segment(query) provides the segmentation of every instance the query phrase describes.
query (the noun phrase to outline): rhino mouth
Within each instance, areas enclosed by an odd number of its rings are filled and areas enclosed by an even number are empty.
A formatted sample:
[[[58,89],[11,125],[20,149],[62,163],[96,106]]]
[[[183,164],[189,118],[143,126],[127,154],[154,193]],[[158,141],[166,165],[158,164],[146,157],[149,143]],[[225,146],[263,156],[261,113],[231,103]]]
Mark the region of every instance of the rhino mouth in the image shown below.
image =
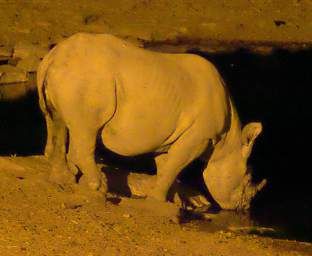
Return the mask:
[[[251,180],[251,175],[249,174],[245,176],[243,181],[240,187],[240,191],[241,195],[240,194],[236,209],[238,210],[245,211],[249,209],[250,208],[250,204],[252,200],[256,195],[256,194],[264,188],[267,183],[267,181],[268,180],[264,179],[260,182],[257,184],[253,184]]]
[[[211,175],[210,176],[206,169],[203,175],[205,184],[208,189],[212,198],[222,209],[227,210],[247,211],[250,207],[251,201],[259,191],[263,189],[267,182],[265,179],[257,184],[252,183],[252,176],[250,172],[246,173],[241,177],[240,182],[237,186],[233,188],[229,187],[229,184],[219,179],[219,176]],[[221,188],[224,187],[224,189]]]

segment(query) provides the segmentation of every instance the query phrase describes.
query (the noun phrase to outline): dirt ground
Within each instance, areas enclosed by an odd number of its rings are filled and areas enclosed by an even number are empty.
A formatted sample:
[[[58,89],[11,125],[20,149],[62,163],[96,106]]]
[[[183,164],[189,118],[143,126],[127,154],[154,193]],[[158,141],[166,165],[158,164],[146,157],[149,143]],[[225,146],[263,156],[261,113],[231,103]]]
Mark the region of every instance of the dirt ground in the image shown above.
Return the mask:
[[[312,35],[311,31],[312,25],[312,2],[308,0],[275,1],[265,0],[239,0],[231,1],[209,0],[198,0],[194,1],[184,0],[167,1],[163,0],[118,0],[112,1],[76,0],[74,4],[70,1],[62,0],[49,1],[45,0],[0,0],[0,44],[13,46],[17,43],[26,42],[45,45],[56,43],[76,32],[84,31],[102,33],[112,33],[124,37],[130,37],[143,40],[149,43],[158,42],[163,43],[167,41],[176,44],[188,43],[193,47],[204,46],[218,50],[244,46],[248,48],[255,44],[261,47],[268,45],[276,45],[280,47],[291,47],[292,43],[298,48],[311,47]]]
[[[132,199],[124,197],[113,197],[105,203],[102,199],[75,193],[72,187],[62,188],[48,182],[47,175],[51,165],[42,157],[37,156],[33,157],[0,157],[0,255],[14,256],[19,255],[79,255],[83,256],[112,255],[206,255],[217,256],[238,255],[243,256],[284,255],[312,255],[312,246],[308,243],[275,239],[247,233],[233,219],[226,217],[222,221],[222,214],[217,214],[211,221],[193,221],[183,224],[179,224],[169,215],[149,209],[142,208],[143,199]]]

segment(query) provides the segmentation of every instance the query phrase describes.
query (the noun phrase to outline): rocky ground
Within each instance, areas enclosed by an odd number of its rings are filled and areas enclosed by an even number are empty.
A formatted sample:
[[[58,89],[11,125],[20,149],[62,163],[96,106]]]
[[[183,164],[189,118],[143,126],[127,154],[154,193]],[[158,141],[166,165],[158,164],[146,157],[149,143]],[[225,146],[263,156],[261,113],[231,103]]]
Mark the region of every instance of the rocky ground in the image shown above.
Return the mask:
[[[112,255],[206,255],[216,256],[237,255],[243,256],[258,255],[308,256],[312,254],[312,246],[308,243],[275,239],[264,236],[275,232],[271,229],[247,226],[251,223],[241,217],[235,219],[234,214],[221,213],[210,215],[210,220],[195,220],[182,224],[177,223],[170,215],[150,209],[144,209],[144,199],[133,199],[112,195],[106,203],[101,199],[74,193],[74,188],[62,188],[47,182],[47,175],[51,165],[42,157],[1,157],[0,164],[0,255],[33,255],[79,255],[83,256]]]
[[[55,1],[21,0],[0,0],[0,84],[27,81],[30,73],[35,72],[40,60],[52,46],[77,32],[110,33],[135,41],[145,47],[157,50],[173,52],[183,52],[194,48],[209,52],[228,52],[243,47],[262,54],[270,54],[274,48],[301,49],[311,48],[312,36],[312,2],[307,0],[278,1],[242,0],[231,1],[203,0],[192,1],[184,0],[170,1],[160,0],[137,0],[129,1],[121,0],[115,1],[77,0],[73,5],[71,1],[59,0]],[[0,87],[0,98],[6,98],[6,92]],[[18,88],[18,92],[22,93],[22,89]]]

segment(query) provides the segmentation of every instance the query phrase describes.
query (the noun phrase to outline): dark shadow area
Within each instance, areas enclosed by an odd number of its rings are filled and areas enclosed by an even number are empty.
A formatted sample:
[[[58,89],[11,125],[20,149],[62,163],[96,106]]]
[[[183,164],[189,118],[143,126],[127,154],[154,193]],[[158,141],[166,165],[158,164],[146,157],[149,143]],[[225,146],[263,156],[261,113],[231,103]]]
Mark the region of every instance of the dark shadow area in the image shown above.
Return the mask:
[[[310,89],[312,82],[312,74],[310,64],[312,57],[312,51],[303,51],[295,53],[279,50],[268,56],[256,55],[243,50],[230,54],[220,54],[214,55],[196,52],[195,53],[207,58],[215,64],[221,73],[232,95],[243,124],[253,121],[261,121],[264,128],[262,135],[257,139],[250,161],[254,168],[254,175],[255,181],[259,181],[263,178],[267,178],[268,182],[267,186],[254,200],[251,209],[251,217],[261,225],[271,226],[286,234],[285,236],[292,239],[312,241],[312,209],[310,167],[310,147],[311,143],[310,122],[312,115],[310,103],[311,99]]]
[[[0,101],[0,155],[5,156],[13,155],[24,156],[41,154],[43,151],[46,136],[45,123],[39,107],[38,98],[37,93],[29,93],[26,95],[18,99],[10,101]]]
[[[141,172],[151,174],[155,174],[156,172],[156,167],[155,163],[153,159],[154,154],[148,154],[140,155],[132,157],[127,157],[119,155],[111,151],[105,147],[100,139],[98,138],[96,154],[96,161],[100,163],[102,162],[108,165],[118,168],[123,169],[127,169],[131,171],[135,171],[139,173]]]
[[[106,174],[105,175],[107,179],[108,192],[112,192],[117,193],[118,195],[130,197],[131,195],[131,191],[128,184],[128,176],[130,172],[131,171],[117,169],[113,167],[109,166],[106,167],[102,167],[101,171]]]

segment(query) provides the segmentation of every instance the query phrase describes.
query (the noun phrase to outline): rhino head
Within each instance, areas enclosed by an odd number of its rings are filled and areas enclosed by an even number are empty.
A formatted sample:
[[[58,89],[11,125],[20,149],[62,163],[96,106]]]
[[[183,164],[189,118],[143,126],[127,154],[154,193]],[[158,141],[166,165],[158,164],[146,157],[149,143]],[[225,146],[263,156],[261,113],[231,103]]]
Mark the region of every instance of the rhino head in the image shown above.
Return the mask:
[[[205,183],[211,195],[218,204],[224,209],[235,210],[233,209],[247,210],[250,206],[251,201],[258,191],[259,191],[266,185],[266,180],[264,180],[258,184],[252,184],[252,177],[248,167],[247,166],[247,162],[252,150],[255,140],[262,130],[262,124],[255,122],[247,124],[243,129],[240,128],[240,124],[237,115],[233,115],[231,127],[228,132],[224,134],[220,140],[215,144],[213,152],[204,171],[203,175]]]

